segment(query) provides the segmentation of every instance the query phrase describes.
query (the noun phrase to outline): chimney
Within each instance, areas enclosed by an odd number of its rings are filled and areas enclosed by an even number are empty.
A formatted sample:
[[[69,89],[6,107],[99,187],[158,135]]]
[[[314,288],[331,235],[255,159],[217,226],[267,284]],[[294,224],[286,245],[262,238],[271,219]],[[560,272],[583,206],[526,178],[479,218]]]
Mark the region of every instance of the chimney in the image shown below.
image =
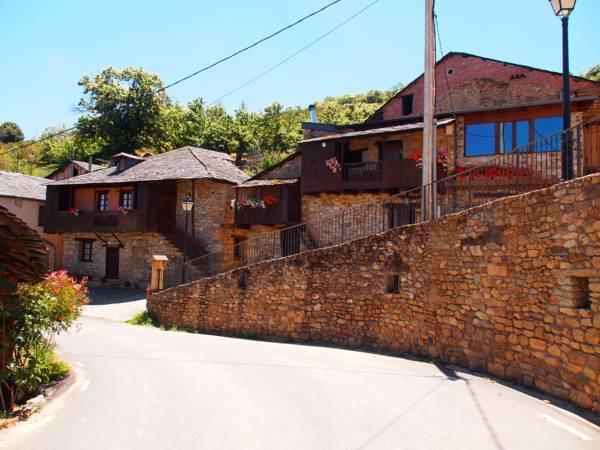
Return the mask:
[[[88,172],[92,173],[92,165],[93,161],[92,156],[89,156],[88,161]]]
[[[315,106],[314,104],[310,104],[309,107],[310,118],[312,123],[317,123],[317,118]]]

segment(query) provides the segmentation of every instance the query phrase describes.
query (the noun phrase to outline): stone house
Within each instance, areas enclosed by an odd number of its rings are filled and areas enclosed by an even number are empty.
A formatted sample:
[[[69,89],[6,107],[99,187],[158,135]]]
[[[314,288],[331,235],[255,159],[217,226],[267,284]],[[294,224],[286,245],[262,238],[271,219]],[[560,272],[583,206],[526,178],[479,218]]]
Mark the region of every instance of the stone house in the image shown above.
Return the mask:
[[[51,269],[59,269],[62,265],[63,244],[61,236],[45,233],[43,228],[45,216],[46,186],[50,181],[43,178],[26,175],[19,173],[0,171],[0,205],[23,221],[41,237],[45,244],[49,260],[48,262]]]
[[[271,257],[296,252],[311,246],[313,240],[319,246],[335,242],[339,235],[350,232],[360,218],[349,216],[340,230],[327,223],[326,216],[347,211],[353,206],[386,199],[392,194],[419,188],[421,184],[420,162],[423,138],[423,74],[400,91],[363,123],[340,126],[315,122],[303,123],[304,139],[299,142],[297,151],[281,163],[255,176],[237,188],[236,228],[228,241],[239,245],[232,252],[240,260],[248,259],[246,253],[256,252],[244,241],[267,231],[276,231],[255,244],[264,247],[274,241]],[[504,154],[518,148],[522,167],[542,168],[547,176],[559,181],[561,169],[559,133],[562,129],[562,74],[464,53],[450,53],[436,63],[436,145],[438,150],[437,179],[469,168],[491,165]],[[600,83],[571,76],[572,125],[576,125],[600,118]],[[372,230],[379,231],[414,221],[421,205],[416,201],[408,205],[383,205],[382,217]],[[600,169],[600,160],[583,138],[582,173],[590,173]],[[296,211],[299,203],[300,215],[287,216],[287,211]],[[288,225],[314,222],[307,226],[298,225],[293,231]],[[533,169],[530,184],[538,183]],[[277,204],[264,204],[268,198]],[[292,201],[295,208],[286,209]]]
[[[102,169],[105,167],[91,162],[86,162],[75,160],[66,163],[52,172],[45,177],[48,179],[58,181],[69,178],[81,175],[98,170]]]
[[[170,260],[164,282],[171,283],[178,279],[185,245],[188,259],[221,249],[224,230],[233,225],[233,212],[230,201],[235,197],[235,186],[247,179],[247,175],[237,169],[226,154],[194,147],[185,147],[145,158],[123,153],[114,156],[111,167],[48,184],[45,232],[61,235],[64,241],[64,266],[71,273],[88,276],[92,282],[106,282],[110,284],[144,288],[150,279],[150,259],[153,254],[165,254]],[[186,218],[181,202],[189,196],[194,200],[194,206]]]

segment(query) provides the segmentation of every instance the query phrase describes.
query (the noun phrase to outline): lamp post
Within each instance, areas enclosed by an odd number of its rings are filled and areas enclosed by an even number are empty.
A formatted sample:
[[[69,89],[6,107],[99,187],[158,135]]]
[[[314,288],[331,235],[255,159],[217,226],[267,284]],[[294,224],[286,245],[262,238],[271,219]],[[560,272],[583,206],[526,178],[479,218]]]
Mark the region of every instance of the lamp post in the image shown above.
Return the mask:
[[[561,17],[562,25],[563,74],[563,129],[567,130],[571,128],[570,109],[570,85],[568,41],[568,19],[575,6],[576,0],[549,0],[556,16]],[[562,152],[561,156],[562,176],[563,180],[573,179],[574,171],[572,145],[572,140],[569,132],[563,133]]]
[[[182,283],[186,283],[186,274],[187,266],[186,268],[187,256],[187,245],[188,225],[189,213],[192,209],[194,205],[193,199],[189,193],[186,198],[181,203],[182,207],[185,212],[185,223],[184,244],[183,242],[184,248],[183,254],[182,277]]]

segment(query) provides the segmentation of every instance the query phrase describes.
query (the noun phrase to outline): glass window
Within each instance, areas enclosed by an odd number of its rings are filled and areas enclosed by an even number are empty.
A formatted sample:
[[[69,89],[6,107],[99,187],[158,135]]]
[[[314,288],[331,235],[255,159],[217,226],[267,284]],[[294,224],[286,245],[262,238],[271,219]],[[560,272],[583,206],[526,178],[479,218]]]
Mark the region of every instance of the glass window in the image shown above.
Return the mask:
[[[105,212],[108,211],[108,192],[100,192],[98,193],[97,202],[97,210],[101,212]]]
[[[533,124],[534,128],[534,138],[536,141],[536,151],[556,151],[560,150],[561,144],[561,136],[556,134],[562,132],[563,126],[562,117],[551,117],[549,118],[545,118],[535,119]]]
[[[126,210],[133,210],[134,206],[133,199],[133,192],[131,191],[125,191],[121,193],[121,206]]]
[[[499,131],[500,143],[499,147],[501,153],[506,153],[510,152],[513,148],[513,122],[502,122],[498,125],[500,126]]]
[[[520,151],[529,151],[526,145],[530,142],[529,133],[529,121],[518,121],[515,123],[516,137],[515,144],[516,148],[520,148]]]
[[[466,125],[466,137],[465,156],[476,156],[491,155],[495,154],[496,144],[496,123],[483,123],[481,124]]]
[[[91,262],[92,260],[92,248],[93,242],[88,240],[84,240],[86,241],[81,241],[81,261],[87,262]]]

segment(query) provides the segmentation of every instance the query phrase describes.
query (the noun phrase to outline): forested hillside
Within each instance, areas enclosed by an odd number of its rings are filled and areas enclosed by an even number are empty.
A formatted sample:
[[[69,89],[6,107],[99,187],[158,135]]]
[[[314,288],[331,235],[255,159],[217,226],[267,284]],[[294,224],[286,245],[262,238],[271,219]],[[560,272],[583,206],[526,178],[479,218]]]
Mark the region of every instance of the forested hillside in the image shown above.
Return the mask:
[[[201,97],[183,105],[173,102],[159,77],[136,68],[120,70],[109,68],[94,76],[84,76],[78,83],[82,90],[82,96],[78,104],[80,115],[76,130],[44,141],[13,153],[0,156],[0,169],[11,170],[42,175],[71,159],[87,160],[88,156],[106,160],[112,155],[119,152],[144,153],[158,153],[185,145],[192,145],[235,154],[237,163],[249,171],[265,168],[286,156],[302,136],[301,122],[310,120],[307,105],[287,106],[275,101],[259,112],[251,112],[243,103],[230,114],[221,104],[207,105]],[[328,97],[315,102],[319,122],[344,124],[363,121],[401,87],[397,86],[389,91],[372,90],[363,94]],[[16,124],[9,123],[10,138],[0,143],[0,152],[26,144]],[[42,137],[60,132],[60,128],[48,127]]]

